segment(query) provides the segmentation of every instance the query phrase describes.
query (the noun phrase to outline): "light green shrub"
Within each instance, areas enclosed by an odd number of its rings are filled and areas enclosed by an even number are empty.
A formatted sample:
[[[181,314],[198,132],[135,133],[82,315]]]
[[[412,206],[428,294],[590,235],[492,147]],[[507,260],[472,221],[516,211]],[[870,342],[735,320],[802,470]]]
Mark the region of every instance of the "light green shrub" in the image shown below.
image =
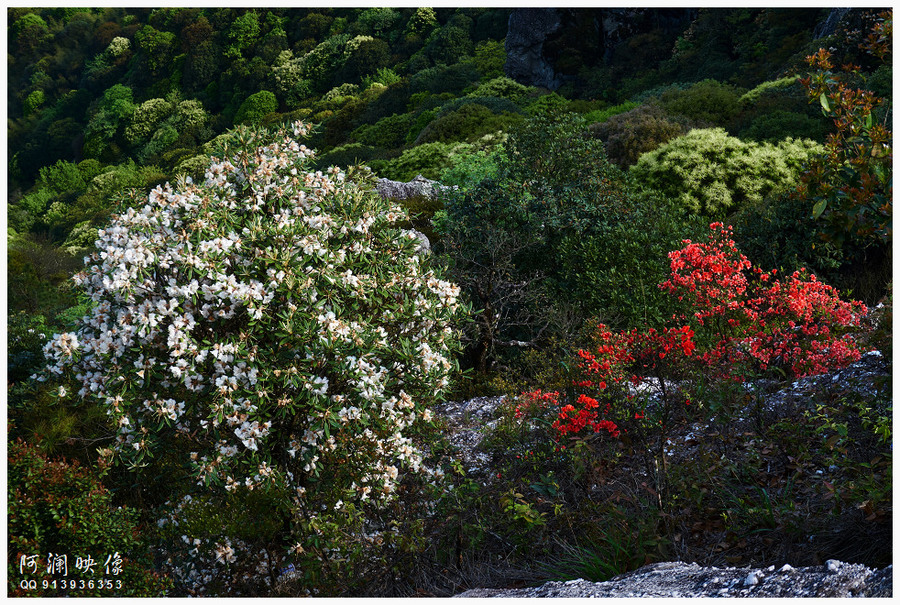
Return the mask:
[[[362,81],[364,88],[369,88],[376,84],[386,87],[401,81],[400,76],[395,73],[391,68],[384,67],[379,69],[376,73],[370,76],[364,77]]]
[[[399,181],[408,181],[420,174],[425,177],[434,180],[438,178],[441,172],[452,165],[451,153],[463,154],[474,149],[473,145],[466,143],[454,143],[432,142],[419,145],[404,151],[400,157],[385,161],[373,161],[369,163],[378,176]]]
[[[742,95],[738,100],[741,105],[745,107],[753,106],[763,95],[788,88],[797,84],[800,76],[789,76],[781,79],[764,82]]]
[[[25,100],[23,106],[24,115],[28,116],[39,111],[45,101],[45,95],[43,90],[39,89],[31,92]]]
[[[455,186],[465,189],[470,188],[484,180],[495,177],[498,171],[503,153],[502,145],[497,145],[494,149],[465,154],[457,154],[457,159],[452,165],[442,171],[439,180],[444,186]]]
[[[608,120],[612,117],[629,111],[639,106],[638,103],[631,101],[626,101],[624,103],[610,107],[589,112],[584,115],[584,119],[590,123],[602,123]]]
[[[504,68],[506,61],[506,53],[503,41],[491,40],[484,40],[477,43],[474,50],[474,62],[480,72],[487,78],[495,78],[504,76]]]
[[[471,93],[467,96],[474,97],[498,97],[508,99],[518,104],[528,95],[536,91],[535,87],[529,87],[521,84],[505,76],[499,76],[483,83]]]
[[[229,43],[226,47],[224,51],[225,56],[234,59],[239,59],[244,51],[254,43],[260,34],[260,26],[259,17],[256,12],[250,11],[243,14],[233,21],[227,32],[227,38]]]
[[[174,175],[183,175],[190,176],[195,179],[203,176],[210,160],[209,156],[205,154],[200,154],[189,157],[180,161],[174,169]]]
[[[235,123],[240,124],[259,124],[267,114],[277,111],[278,107],[277,99],[272,92],[263,90],[248,96],[241,105],[235,116]]]
[[[433,8],[427,7],[419,7],[406,24],[404,34],[407,35],[411,34],[415,35],[424,36],[431,32],[438,24],[437,18]]]
[[[677,200],[686,209],[710,217],[722,218],[746,204],[759,203],[767,196],[783,192],[796,185],[804,162],[821,151],[822,147],[812,141],[788,139],[777,144],[748,142],[729,136],[723,128],[693,130],[642,156],[629,170],[636,180]]]
[[[311,83],[309,79],[304,78],[302,57],[294,57],[292,51],[286,50],[279,53],[271,72],[275,90],[285,103],[290,106],[294,106],[311,94]]]
[[[565,98],[554,92],[540,96],[533,100],[525,109],[526,113],[531,116],[550,115],[562,113],[569,102]]]

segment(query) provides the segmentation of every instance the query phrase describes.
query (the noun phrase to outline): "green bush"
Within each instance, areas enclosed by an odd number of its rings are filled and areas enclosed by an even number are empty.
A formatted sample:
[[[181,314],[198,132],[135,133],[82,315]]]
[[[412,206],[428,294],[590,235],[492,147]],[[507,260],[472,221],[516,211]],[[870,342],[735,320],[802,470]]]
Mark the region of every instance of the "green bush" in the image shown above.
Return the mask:
[[[738,101],[743,106],[748,107],[756,104],[763,95],[767,95],[797,85],[799,76],[790,76],[774,80],[764,82],[741,96]]]
[[[828,130],[828,124],[820,118],[812,117],[807,114],[781,110],[763,113],[752,120],[747,127],[740,130],[738,134],[740,138],[763,142],[777,142],[786,138],[809,139],[816,141],[824,141]]]
[[[535,99],[525,108],[527,114],[532,116],[549,115],[564,113],[565,109],[568,105],[568,101],[563,97],[553,91],[552,93],[540,96]]]
[[[274,89],[287,106],[295,107],[302,100],[310,96],[312,92],[312,83],[308,78],[304,78],[303,65],[303,57],[295,58],[291,50],[285,50],[279,54],[272,69],[272,79],[274,83]]]
[[[629,170],[636,180],[678,201],[684,208],[708,217],[721,218],[745,205],[759,203],[766,197],[787,191],[798,183],[801,170],[805,162],[821,151],[821,146],[811,141],[788,139],[777,144],[746,142],[730,136],[721,128],[709,129],[696,129],[642,156]]]
[[[377,84],[388,87],[401,81],[400,76],[390,68],[386,67],[382,67],[373,74],[362,78],[363,88],[369,88]]]
[[[273,93],[264,90],[253,94],[246,98],[238,110],[235,116],[235,124],[259,124],[265,116],[276,111],[278,107],[277,99]]]
[[[434,32],[426,43],[424,51],[431,60],[437,64],[453,65],[465,58],[471,56],[474,50],[474,45],[470,35],[473,20],[457,13],[443,28]]]
[[[427,91],[433,94],[439,94],[444,92],[459,93],[469,86],[477,83],[480,79],[480,74],[475,66],[470,63],[458,63],[450,66],[437,66],[419,71],[410,77],[410,91],[414,93]]]
[[[476,90],[469,94],[470,97],[497,97],[507,99],[518,105],[530,94],[536,90],[532,87],[527,87],[505,76],[498,76],[481,84]]]
[[[501,115],[497,115],[485,106],[475,103],[467,103],[455,111],[447,112],[442,111],[437,118],[429,123],[420,133],[414,141],[415,145],[434,142],[472,141],[486,134],[507,129],[523,119],[519,114],[506,112]]]
[[[358,82],[381,69],[387,68],[391,61],[391,47],[387,42],[379,38],[373,38],[369,36],[358,36],[348,43],[349,54],[341,69],[335,72],[333,82]]]
[[[138,51],[144,58],[151,74],[158,75],[171,67],[171,60],[178,45],[176,36],[171,32],[158,30],[149,25],[145,25],[134,35]]]
[[[684,116],[691,119],[710,123],[714,125],[727,128],[738,115],[741,109],[741,89],[712,80],[703,80],[684,90],[671,89],[661,94],[659,104],[669,113]]]
[[[227,32],[227,37],[229,44],[225,47],[224,54],[227,57],[233,59],[239,59],[242,55],[244,51],[253,45],[259,36],[261,31],[259,19],[259,15],[254,11],[248,11],[236,18],[231,24]]]
[[[738,212],[733,218],[734,238],[741,251],[756,265],[765,270],[777,269],[785,275],[805,267],[826,283],[837,285],[840,280],[836,279],[844,258],[840,249],[819,237],[819,228],[812,216],[808,206],[800,202],[792,195],[785,193],[763,203],[750,205]]]
[[[313,90],[324,90],[331,82],[331,75],[342,66],[348,55],[348,45],[352,37],[346,34],[336,34],[327,38],[308,53],[300,57],[298,64],[302,79],[309,81]]]
[[[500,97],[491,97],[470,95],[468,96],[444,101],[439,97],[432,96],[427,101],[422,104],[423,107],[427,106],[430,102],[434,102],[438,104],[436,116],[441,117],[449,113],[454,112],[466,105],[471,104],[478,104],[487,108],[492,112],[496,114],[511,113],[522,113],[520,107],[515,103],[508,99]]]
[[[443,185],[459,187],[463,189],[468,189],[485,180],[495,178],[498,172],[503,151],[502,146],[498,146],[491,151],[480,151],[469,154],[461,154],[458,161],[442,171],[439,180]]]
[[[149,139],[164,120],[171,115],[174,109],[174,105],[166,99],[154,98],[138,105],[130,117],[130,122],[125,131],[126,140],[132,145],[137,145]]]
[[[32,91],[25,100],[23,107],[23,111],[26,116],[39,112],[46,100],[43,90],[37,89],[39,90]]]
[[[379,153],[378,149],[370,145],[355,143],[349,143],[344,145],[334,148],[323,154],[316,159],[316,166],[324,170],[331,166],[347,167],[365,163]]]
[[[590,130],[604,142],[609,160],[621,168],[626,169],[637,162],[640,156],[679,136],[684,134],[697,125],[682,117],[674,117],[667,114],[656,104],[646,104],[613,116],[601,123],[592,125]]]
[[[679,249],[683,239],[694,237],[702,233],[702,221],[684,216],[684,212],[668,198],[651,191],[643,191],[636,183],[629,183],[627,202],[618,206],[605,208],[604,216],[592,224],[586,234],[568,237],[560,246],[559,256],[564,274],[570,276],[566,282],[572,297],[580,302],[587,316],[599,318],[607,325],[622,329],[642,328],[646,326],[662,327],[675,310],[672,297],[657,286],[669,277],[668,252]]]
[[[616,228],[617,222],[641,226],[643,239],[634,236],[634,249],[663,248],[668,241],[680,241],[679,228],[649,230],[647,225],[663,225],[669,218],[634,223],[640,201],[631,198],[630,187],[623,173],[607,162],[601,142],[590,136],[585,120],[576,114],[533,117],[514,128],[504,144],[500,164],[481,181],[446,198],[445,213],[437,218],[441,249],[446,254],[453,275],[481,311],[471,329],[468,361],[480,372],[487,371],[498,357],[508,359],[511,343],[529,343],[533,348],[553,337],[572,345],[588,313],[610,313],[608,292],[591,292],[594,281],[608,288],[615,284],[622,299],[633,296],[650,263],[665,268],[664,250],[658,258],[641,255],[647,264],[632,263],[627,272],[629,278],[616,282],[614,266],[607,266],[575,243],[602,237],[605,246],[616,246],[615,237],[625,237],[625,229]],[[632,303],[643,311],[654,302],[647,298]],[[652,202],[644,202],[643,216],[653,216]],[[603,278],[583,277],[582,272],[606,273]],[[647,314],[664,314],[655,309]]]
[[[473,145],[465,143],[454,143],[433,142],[422,144],[403,151],[399,157],[389,160],[368,162],[373,170],[381,177],[404,182],[408,181],[420,174],[426,178],[436,180],[445,169],[453,165],[451,154],[463,154],[473,149]]]
[[[503,41],[491,40],[484,40],[477,43],[474,50],[474,62],[479,71],[486,78],[492,78],[504,77],[504,69],[506,61],[506,53]]]
[[[172,581],[153,572],[148,539],[139,532],[137,512],[113,505],[112,496],[89,470],[61,460],[51,460],[36,447],[19,440],[9,445],[8,474],[8,591],[11,596],[104,596],[131,597],[164,596]],[[90,581],[93,586],[69,590],[58,583],[65,579]],[[37,590],[23,590],[18,583],[23,579],[36,580]],[[89,557],[94,563],[90,572],[78,568],[78,563]],[[51,581],[57,587],[43,587],[43,580]],[[49,563],[61,564],[50,573]],[[99,587],[100,580],[110,584]],[[67,571],[64,578],[62,563]]]
[[[399,148],[405,144],[407,135],[414,119],[414,114],[407,113],[403,114],[396,114],[383,118],[374,124],[361,126],[352,133],[352,137],[362,144],[389,149]]]
[[[419,7],[410,18],[406,25],[404,32],[405,35],[413,34],[414,35],[424,36],[431,32],[438,24],[438,21],[434,9],[427,7]]]
[[[626,102],[610,107],[589,112],[584,115],[584,118],[590,123],[602,123],[617,115],[627,112],[639,106],[638,103],[631,101],[626,101]]]
[[[356,24],[356,29],[362,33],[377,35],[386,33],[394,27],[401,17],[400,13],[395,9],[386,7],[378,8],[373,7],[362,12],[357,19]]]

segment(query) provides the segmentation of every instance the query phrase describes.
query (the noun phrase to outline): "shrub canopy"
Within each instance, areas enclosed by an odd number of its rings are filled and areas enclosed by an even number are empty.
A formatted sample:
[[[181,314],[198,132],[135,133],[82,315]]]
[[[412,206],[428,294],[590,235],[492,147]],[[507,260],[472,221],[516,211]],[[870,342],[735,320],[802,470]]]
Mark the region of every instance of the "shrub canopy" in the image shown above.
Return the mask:
[[[135,192],[127,205],[99,235],[97,249],[76,281],[94,306],[75,332],[56,335],[45,348],[52,374],[66,374],[75,381],[78,396],[98,398],[117,428],[116,443],[102,455],[136,466],[145,465],[161,448],[178,453],[199,483],[234,490],[276,487],[292,491],[296,504],[305,510],[330,487],[329,500],[390,500],[402,468],[418,470],[422,458],[404,431],[430,420],[429,404],[445,389],[453,365],[449,354],[456,340],[449,324],[457,308],[458,287],[440,279],[419,254],[415,234],[394,225],[405,218],[402,209],[381,199],[366,171],[314,173],[306,171],[312,152],[293,138],[308,131],[298,122],[291,131],[279,130],[270,144],[267,130],[238,129],[208,167],[205,183],[158,187],[145,197]]]

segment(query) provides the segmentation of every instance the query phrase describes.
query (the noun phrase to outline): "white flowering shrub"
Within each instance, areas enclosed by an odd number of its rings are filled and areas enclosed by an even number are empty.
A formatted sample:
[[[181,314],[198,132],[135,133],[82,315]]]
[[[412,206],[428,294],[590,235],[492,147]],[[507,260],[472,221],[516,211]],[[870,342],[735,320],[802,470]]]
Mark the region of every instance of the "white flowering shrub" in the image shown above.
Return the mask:
[[[458,311],[458,287],[441,279],[419,252],[416,235],[396,225],[407,218],[400,207],[379,197],[367,170],[308,172],[312,152],[294,138],[308,133],[308,126],[300,123],[278,131],[238,129],[207,169],[204,183],[183,182],[134,197],[100,234],[85,270],[74,278],[93,305],[75,332],[55,335],[44,349],[50,375],[75,379],[81,398],[97,398],[116,427],[115,443],[100,453],[133,467],[148,464],[156,452],[181,452],[197,484],[227,495],[242,490],[270,489],[290,494],[294,512],[308,527],[318,511],[346,503],[376,507],[391,500],[404,473],[423,473],[422,454],[410,436],[430,423],[430,405],[444,390],[455,367],[451,357],[458,338],[450,326]]]
[[[107,55],[112,58],[116,58],[121,56],[128,52],[131,48],[131,43],[128,38],[117,36],[112,39],[106,50]]]

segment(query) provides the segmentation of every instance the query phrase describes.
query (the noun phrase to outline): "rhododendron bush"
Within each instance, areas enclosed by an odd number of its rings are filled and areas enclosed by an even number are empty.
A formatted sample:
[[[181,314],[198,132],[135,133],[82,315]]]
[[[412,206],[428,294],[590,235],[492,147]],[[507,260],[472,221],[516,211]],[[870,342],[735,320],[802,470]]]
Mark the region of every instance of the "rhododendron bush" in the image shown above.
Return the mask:
[[[521,395],[515,418],[551,416],[555,437],[560,446],[572,438],[583,439],[597,433],[617,439],[627,432],[630,442],[640,448],[661,500],[665,491],[666,433],[688,409],[703,381],[740,380],[770,374],[801,377],[841,367],[860,359],[860,349],[848,330],[858,326],[867,309],[861,302],[841,300],[834,289],[800,270],[779,280],[777,271],[763,272],[737,250],[729,227],[713,222],[707,243],[684,241],[684,248],[670,253],[671,275],[660,287],[688,305],[689,312],[671,317],[672,327],[616,332],[601,324],[597,327],[592,348],[578,352],[577,374],[568,393],[534,391]]]
[[[297,122],[289,131],[238,129],[207,169],[205,182],[158,187],[147,195],[133,194],[109,227],[100,231],[96,251],[76,279],[93,306],[75,332],[56,335],[45,347],[50,373],[75,379],[80,398],[98,398],[116,427],[115,443],[101,453],[132,466],[144,465],[161,447],[181,452],[198,484],[229,491],[275,488],[291,492],[295,506],[308,519],[325,504],[390,500],[405,472],[426,470],[410,432],[429,423],[429,404],[440,396],[455,365],[450,358],[457,339],[450,326],[457,309],[458,287],[441,279],[420,254],[415,234],[396,225],[406,218],[402,209],[377,195],[366,170],[311,172],[306,169],[313,153],[294,138],[307,134],[308,126]]]
[[[712,223],[707,243],[685,241],[685,248],[670,253],[671,278],[659,286],[690,305],[696,330],[704,335],[706,345],[700,353],[701,360],[711,369],[723,375],[740,376],[744,370],[767,372],[777,368],[786,374],[799,377],[826,372],[860,359],[860,351],[852,335],[846,332],[847,328],[858,327],[867,310],[861,302],[841,300],[836,290],[805,271],[797,271],[778,280],[777,269],[767,273],[756,267],[737,249],[731,237],[732,230],[721,223]]]

